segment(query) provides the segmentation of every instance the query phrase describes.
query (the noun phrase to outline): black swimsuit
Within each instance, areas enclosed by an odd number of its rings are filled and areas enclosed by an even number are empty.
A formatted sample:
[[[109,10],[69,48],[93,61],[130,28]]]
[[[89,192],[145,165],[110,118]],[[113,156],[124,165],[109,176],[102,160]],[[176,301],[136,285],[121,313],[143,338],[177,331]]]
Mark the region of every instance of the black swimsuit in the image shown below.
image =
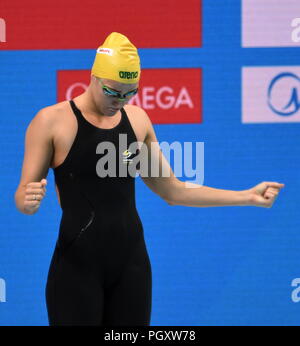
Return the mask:
[[[71,99],[70,104],[77,119],[78,129],[74,142],[64,162],[53,170],[55,179],[59,192],[62,211],[59,233],[49,270],[46,288],[46,298],[49,321],[49,325],[76,325],[141,326],[150,324],[152,289],[151,267],[144,239],[143,227],[135,206],[135,178],[132,174],[120,175],[120,168],[127,170],[133,162],[129,161],[136,156],[138,152],[119,151],[119,134],[127,134],[127,150],[131,143],[138,142],[125,110],[121,108],[121,121],[113,129],[101,129],[88,122]],[[99,167],[99,159],[104,159],[108,151],[101,152],[98,145],[105,141],[113,143],[116,149],[116,176],[100,176],[103,160]]]

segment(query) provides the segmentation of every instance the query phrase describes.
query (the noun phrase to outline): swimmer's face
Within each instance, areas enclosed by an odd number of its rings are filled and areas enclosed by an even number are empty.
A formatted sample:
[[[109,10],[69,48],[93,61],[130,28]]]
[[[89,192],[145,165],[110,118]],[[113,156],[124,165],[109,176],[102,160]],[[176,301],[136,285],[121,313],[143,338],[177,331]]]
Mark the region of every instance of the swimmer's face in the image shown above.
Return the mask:
[[[95,77],[96,76],[92,76],[93,90],[93,94],[95,102],[103,114],[108,115],[113,115],[119,110],[126,104],[127,104],[132,97],[137,93],[138,83],[130,84],[121,83],[113,80]]]

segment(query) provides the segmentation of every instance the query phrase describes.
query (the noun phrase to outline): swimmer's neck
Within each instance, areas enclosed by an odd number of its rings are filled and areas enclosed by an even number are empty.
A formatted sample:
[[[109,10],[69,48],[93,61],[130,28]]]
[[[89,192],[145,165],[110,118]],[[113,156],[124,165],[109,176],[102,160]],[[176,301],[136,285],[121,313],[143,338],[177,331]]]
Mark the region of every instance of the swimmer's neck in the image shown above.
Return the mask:
[[[102,113],[94,102],[93,98],[90,91],[90,88],[88,87],[85,92],[74,98],[73,99],[76,105],[80,110],[82,113],[87,114],[91,116],[98,117],[102,117],[106,115]]]

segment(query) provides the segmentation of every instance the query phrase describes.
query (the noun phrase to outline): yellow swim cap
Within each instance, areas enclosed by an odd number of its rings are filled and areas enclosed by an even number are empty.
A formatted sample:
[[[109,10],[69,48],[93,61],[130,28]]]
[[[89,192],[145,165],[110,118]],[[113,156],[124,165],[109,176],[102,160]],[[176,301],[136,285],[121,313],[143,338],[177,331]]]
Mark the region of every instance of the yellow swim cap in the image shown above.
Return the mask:
[[[131,84],[139,82],[140,76],[140,61],[137,49],[128,39],[126,36],[116,32],[112,32],[106,39],[102,45],[98,48],[92,69],[90,73],[96,76],[96,77],[105,78],[117,81],[121,83]]]

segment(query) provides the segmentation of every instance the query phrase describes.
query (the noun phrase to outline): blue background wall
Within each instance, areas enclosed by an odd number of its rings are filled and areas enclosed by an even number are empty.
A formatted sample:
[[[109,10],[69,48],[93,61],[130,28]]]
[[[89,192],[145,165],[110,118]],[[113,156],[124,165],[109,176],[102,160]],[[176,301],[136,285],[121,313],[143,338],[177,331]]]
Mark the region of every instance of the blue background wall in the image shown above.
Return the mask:
[[[204,185],[223,189],[238,190],[247,189],[263,181],[277,181],[287,184],[271,209],[248,207],[194,208],[168,205],[146,187],[139,177],[136,182],[137,207],[144,226],[146,243],[152,265],[153,279],[152,325],[300,325],[300,305],[291,300],[292,280],[300,276],[299,252],[300,234],[299,127],[299,123],[241,124],[241,70],[243,66],[299,65],[300,48],[241,48],[241,10],[239,0],[229,7],[226,1],[203,1],[203,48],[139,49],[143,68],[198,67],[203,68],[203,124],[153,125],[159,141],[205,141],[205,176]],[[34,50],[30,51],[0,51],[0,124],[1,128],[0,145],[1,151],[0,208],[0,277],[6,280],[6,303],[0,303],[0,325],[48,325],[44,293],[48,270],[58,231],[61,212],[55,193],[53,173],[49,170],[47,194],[38,213],[32,216],[20,214],[14,205],[14,194],[19,182],[24,151],[24,137],[27,126],[38,110],[56,102],[56,69],[90,69],[94,58],[94,50]]]

